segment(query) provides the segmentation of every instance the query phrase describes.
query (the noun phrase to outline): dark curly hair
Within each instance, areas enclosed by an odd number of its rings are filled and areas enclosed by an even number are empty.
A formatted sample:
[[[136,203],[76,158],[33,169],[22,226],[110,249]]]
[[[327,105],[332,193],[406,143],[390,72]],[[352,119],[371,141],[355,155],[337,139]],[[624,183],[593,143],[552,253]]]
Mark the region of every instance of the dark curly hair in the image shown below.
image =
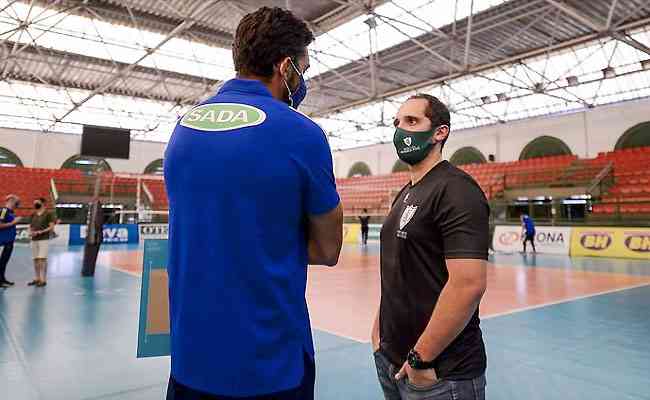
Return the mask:
[[[287,56],[296,61],[297,57],[305,55],[305,48],[314,40],[314,36],[305,22],[289,11],[276,7],[272,8],[264,7],[243,17],[237,28],[232,48],[235,70],[241,75],[254,75],[262,77],[272,77],[274,66]]]
[[[425,114],[432,124],[432,128],[443,125],[448,126],[451,130],[450,115],[449,108],[436,97],[428,94],[420,93],[410,97],[408,100],[415,99],[422,99],[427,101],[427,106],[425,109]],[[441,149],[443,149],[448,137],[441,143]]]

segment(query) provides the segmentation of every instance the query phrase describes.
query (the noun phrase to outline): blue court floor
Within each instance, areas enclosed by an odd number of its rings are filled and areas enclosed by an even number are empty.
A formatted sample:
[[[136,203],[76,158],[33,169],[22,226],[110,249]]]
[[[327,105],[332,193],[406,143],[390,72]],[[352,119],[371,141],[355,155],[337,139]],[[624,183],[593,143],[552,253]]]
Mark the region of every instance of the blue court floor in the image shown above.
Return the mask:
[[[80,249],[52,248],[50,276],[47,288],[34,288],[25,286],[32,276],[29,247],[17,247],[8,270],[8,277],[17,282],[15,287],[0,291],[0,400],[70,400],[113,399],[136,400],[163,399],[169,370],[169,358],[136,359],[140,278],[100,264],[94,279],[79,277],[81,258]],[[483,325],[489,360],[487,399],[494,400],[580,399],[597,400],[650,399],[650,287],[648,285],[485,319]],[[372,361],[370,345],[316,330],[314,334],[317,350],[317,399],[322,400],[381,399]],[[494,256],[493,262],[504,268],[515,265],[531,268],[546,267],[650,276],[650,267],[647,262],[541,256],[526,260],[520,255]],[[122,251],[123,247],[107,247],[105,251]]]

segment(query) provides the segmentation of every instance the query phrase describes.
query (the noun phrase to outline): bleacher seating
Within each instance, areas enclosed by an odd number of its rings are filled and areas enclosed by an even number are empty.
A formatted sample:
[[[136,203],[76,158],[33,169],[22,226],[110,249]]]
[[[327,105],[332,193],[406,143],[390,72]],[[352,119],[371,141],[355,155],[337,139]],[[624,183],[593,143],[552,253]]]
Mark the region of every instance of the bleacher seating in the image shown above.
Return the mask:
[[[168,210],[169,206],[164,181],[162,180],[145,179],[144,182],[151,193],[153,197],[153,202],[152,209],[157,211],[164,210]]]
[[[650,214],[650,168],[650,147],[642,147],[599,154],[592,162],[603,164],[613,162],[615,183],[602,198],[602,203],[594,207],[593,214]]]
[[[51,179],[59,179],[68,180],[81,179],[82,176],[80,171],[67,169],[58,170],[35,168],[12,167],[10,168],[0,168],[0,199],[11,193],[17,194],[21,198],[22,204],[21,209],[17,210],[17,215],[22,216],[28,216],[31,212],[30,207],[34,200],[41,197],[51,200],[50,191],[50,185]]]
[[[576,156],[559,156],[501,163],[472,164],[460,167],[477,181],[489,199],[499,198],[506,189],[568,185],[572,182],[589,182],[611,162],[613,166],[614,185],[602,196],[602,202],[593,206],[593,213],[602,215],[623,214],[650,214],[650,147],[601,153],[596,158],[578,160]],[[364,208],[374,215],[384,215],[388,212],[391,201],[397,193],[410,180],[407,172],[385,175],[337,179],[337,183],[345,214],[350,216],[359,215]],[[39,196],[49,198],[51,178],[59,183],[59,189],[88,193],[93,183],[78,170],[55,170],[35,168],[0,168],[0,196],[16,192],[23,200],[23,204],[28,205]],[[103,176],[101,193],[116,196],[136,196],[137,178],[126,175],[115,176],[109,173]],[[142,180],[153,197],[152,210],[168,210],[168,201],[163,180],[153,178]]]

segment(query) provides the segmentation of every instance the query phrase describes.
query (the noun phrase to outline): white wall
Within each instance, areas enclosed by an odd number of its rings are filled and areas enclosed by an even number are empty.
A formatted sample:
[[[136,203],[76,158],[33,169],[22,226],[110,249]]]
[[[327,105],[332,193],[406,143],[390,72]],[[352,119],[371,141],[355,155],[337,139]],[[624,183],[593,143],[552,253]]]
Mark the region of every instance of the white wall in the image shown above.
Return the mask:
[[[59,169],[66,160],[75,155],[79,154],[81,145],[81,135],[71,134],[45,133],[32,131],[0,128],[0,146],[8,149],[17,154],[26,167],[33,167]],[[143,173],[148,164],[163,157],[166,144],[162,143],[138,141],[131,141],[129,160],[113,159],[106,159],[114,172]]]
[[[486,158],[493,153],[498,161],[510,161],[517,160],[521,152],[528,143],[537,137],[547,135],[556,137],[564,141],[570,148],[572,152],[580,157],[596,157],[598,153],[613,150],[618,139],[626,130],[639,123],[650,120],[650,98],[611,105],[568,114],[542,117],[457,131],[453,130],[445,147],[444,156],[449,159],[457,149],[470,145],[481,151]],[[59,134],[0,128],[0,147],[5,147],[17,154],[27,167],[58,168],[70,157],[79,153],[82,136],[73,134]],[[373,175],[390,173],[397,159],[392,143],[334,152],[335,173],[337,177],[346,177],[351,166],[358,161],[366,161]],[[166,143],[131,141],[131,160],[107,159],[114,172],[142,173],[150,162],[163,157]]]
[[[466,146],[476,147],[487,158],[489,154],[494,154],[497,162],[502,162],[518,160],[521,153],[525,146],[539,136],[552,136],[562,140],[570,147],[572,153],[582,158],[594,158],[601,152],[613,151],[617,141],[626,130],[641,122],[650,121],[650,99],[642,99],[589,109],[584,111],[559,115],[541,117],[457,131],[452,130],[443,152],[444,158],[450,158],[456,150]],[[373,174],[389,174],[397,158],[392,143],[334,152],[336,177],[347,177],[350,168],[356,161],[363,161],[368,164]]]

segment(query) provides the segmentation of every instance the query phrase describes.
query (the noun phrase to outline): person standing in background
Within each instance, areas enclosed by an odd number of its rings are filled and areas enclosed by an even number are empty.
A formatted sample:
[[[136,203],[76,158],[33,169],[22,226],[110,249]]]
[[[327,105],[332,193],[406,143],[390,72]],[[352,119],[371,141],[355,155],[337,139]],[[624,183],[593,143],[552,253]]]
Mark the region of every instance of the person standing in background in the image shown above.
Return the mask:
[[[9,287],[14,285],[14,282],[8,281],[5,274],[7,266],[12,254],[16,237],[16,226],[19,221],[20,220],[14,216],[15,209],[19,206],[20,200],[18,196],[11,194],[5,197],[5,207],[0,208],[0,245],[3,249],[0,258],[0,287]]]
[[[46,207],[46,199],[40,198],[34,202],[34,207],[35,211],[32,215],[29,229],[32,242],[32,248],[35,272],[35,279],[27,284],[30,286],[44,287],[47,283],[47,261],[49,249],[49,243],[50,237],[55,228],[56,218],[53,213],[49,212]]]
[[[103,232],[104,214],[101,201],[95,196],[89,205],[87,237],[84,248],[84,254],[82,272],[82,276],[94,276],[97,258],[103,239]]]
[[[535,237],[536,231],[534,222],[530,216],[526,214],[522,214],[521,217],[522,227],[523,247],[523,253],[526,253],[527,242],[531,243],[533,249],[533,253],[536,253],[535,242]]]
[[[362,245],[367,245],[369,230],[369,224],[370,216],[366,215],[368,214],[368,210],[367,209],[363,209],[363,215],[358,217],[361,225]]]

